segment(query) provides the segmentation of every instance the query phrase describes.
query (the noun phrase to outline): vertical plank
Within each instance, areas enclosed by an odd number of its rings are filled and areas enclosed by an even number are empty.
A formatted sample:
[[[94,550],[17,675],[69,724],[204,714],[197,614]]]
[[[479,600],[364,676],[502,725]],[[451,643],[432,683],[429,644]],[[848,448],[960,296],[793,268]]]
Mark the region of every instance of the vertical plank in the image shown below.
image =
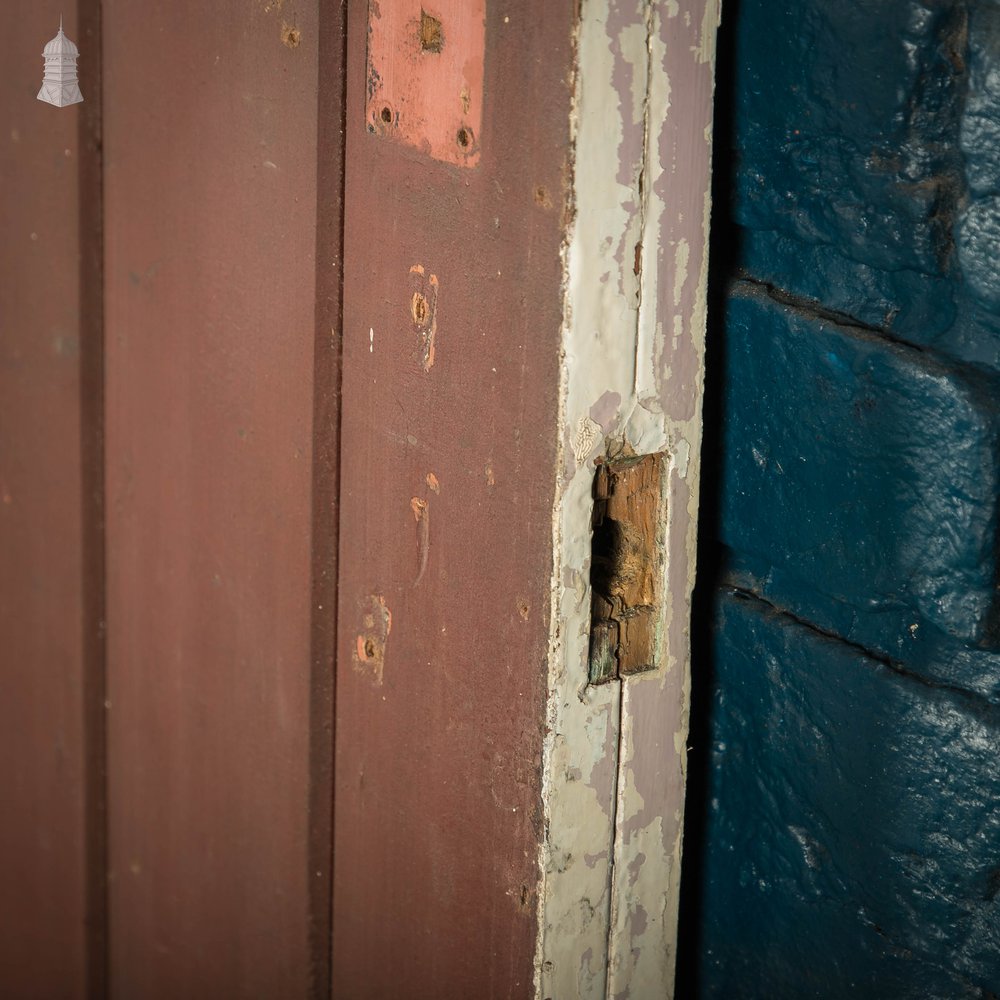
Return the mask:
[[[350,6],[346,177],[342,485],[335,786],[334,991],[341,997],[524,997],[532,995],[541,817],[541,748],[544,735],[561,296],[560,252],[564,222],[574,4],[487,3],[483,119],[476,167],[455,166],[365,127],[367,3]],[[437,7],[445,46],[464,43]]]
[[[42,73],[41,47],[57,32],[58,19],[40,5],[18,1],[6,13],[0,48],[0,329],[0,657],[4,690],[0,705],[0,800],[0,994],[12,997],[85,997],[89,973],[99,980],[101,919],[100,870],[88,879],[88,859],[100,861],[100,816],[90,795],[100,784],[99,772],[88,779],[87,718],[93,723],[91,669],[101,670],[91,613],[95,605],[83,587],[99,542],[92,500],[84,501],[84,491],[100,490],[100,476],[87,466],[92,428],[83,427],[81,417],[92,413],[81,391],[96,345],[92,293],[80,282],[94,277],[91,255],[80,253],[92,243],[94,218],[83,205],[99,196],[99,165],[87,140],[100,96],[91,90],[84,105],[59,109],[35,100]],[[80,43],[83,24],[93,28],[92,5],[83,2],[63,7],[67,33]],[[84,89],[98,81],[96,48],[81,46]],[[88,942],[88,908],[94,935]],[[99,578],[86,581],[99,591]]]
[[[170,3],[107,0],[105,7],[107,388],[109,769],[112,993],[128,997],[297,997],[310,989],[310,825],[316,801],[310,787],[313,624],[311,543],[313,376],[316,319],[317,5],[270,2]]]

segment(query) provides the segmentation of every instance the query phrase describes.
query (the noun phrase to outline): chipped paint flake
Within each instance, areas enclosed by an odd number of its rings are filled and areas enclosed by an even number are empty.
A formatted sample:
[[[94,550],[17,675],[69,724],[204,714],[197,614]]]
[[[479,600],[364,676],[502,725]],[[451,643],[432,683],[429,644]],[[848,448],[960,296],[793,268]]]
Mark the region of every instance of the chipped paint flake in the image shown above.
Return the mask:
[[[579,419],[572,446],[575,460],[578,466],[583,466],[602,439],[602,427],[586,414]]]

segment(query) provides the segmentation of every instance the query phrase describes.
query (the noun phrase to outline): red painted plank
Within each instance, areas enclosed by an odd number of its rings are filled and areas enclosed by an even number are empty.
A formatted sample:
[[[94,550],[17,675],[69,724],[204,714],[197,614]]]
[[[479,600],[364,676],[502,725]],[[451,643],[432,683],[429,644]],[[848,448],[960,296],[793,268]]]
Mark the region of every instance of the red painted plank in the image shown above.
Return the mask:
[[[310,933],[325,894],[313,890],[315,847],[323,838],[323,802],[309,763],[323,748],[310,698],[324,639],[310,611],[314,571],[311,536],[314,483],[312,461],[316,278],[318,24],[315,5],[276,2],[155,4],[112,0],[105,3],[106,101],[108,616],[112,992],[125,997],[302,997],[324,972],[311,968]]]
[[[88,856],[95,832],[88,823],[87,719],[93,630],[86,616],[91,607],[84,588],[95,525],[82,517],[84,490],[94,486],[80,416],[90,413],[81,394],[81,373],[94,346],[88,305],[93,299],[80,280],[93,276],[88,255],[81,266],[81,250],[93,237],[93,218],[81,204],[94,196],[94,171],[84,139],[92,117],[90,105],[59,109],[35,100],[42,74],[41,48],[56,33],[59,18],[39,5],[18,0],[5,13],[5,29],[0,35],[0,414],[0,667],[4,687],[0,706],[0,801],[0,995],[11,997],[84,997],[89,973],[99,975],[85,929],[89,899]],[[76,40],[83,21],[74,3],[63,8],[67,33]],[[96,901],[93,941],[100,935],[100,900]],[[96,79],[84,62],[83,86]]]
[[[341,550],[335,801],[334,993],[344,997],[524,997],[532,995],[540,825],[540,764],[544,724],[555,448],[557,417],[563,188],[569,141],[569,74],[575,4],[487,4],[482,132],[477,167],[456,167],[366,129],[366,3],[351,6],[349,26]]]

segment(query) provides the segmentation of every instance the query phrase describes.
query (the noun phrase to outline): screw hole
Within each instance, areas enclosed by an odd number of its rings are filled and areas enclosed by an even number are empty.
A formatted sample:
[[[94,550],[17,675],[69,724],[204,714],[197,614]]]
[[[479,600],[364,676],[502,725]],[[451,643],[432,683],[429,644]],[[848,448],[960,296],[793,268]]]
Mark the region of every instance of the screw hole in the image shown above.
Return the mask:
[[[387,124],[391,124],[393,116],[390,107],[384,106],[381,111],[380,116],[382,121]]]

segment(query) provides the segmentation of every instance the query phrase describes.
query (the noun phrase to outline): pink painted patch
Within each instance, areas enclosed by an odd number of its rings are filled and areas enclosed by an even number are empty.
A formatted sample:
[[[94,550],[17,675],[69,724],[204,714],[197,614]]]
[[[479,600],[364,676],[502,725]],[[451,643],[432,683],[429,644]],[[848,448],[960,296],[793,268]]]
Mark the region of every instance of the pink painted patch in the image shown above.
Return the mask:
[[[466,167],[476,166],[480,155],[485,44],[485,0],[374,0],[369,0],[366,120],[370,132],[413,146],[439,160]]]

